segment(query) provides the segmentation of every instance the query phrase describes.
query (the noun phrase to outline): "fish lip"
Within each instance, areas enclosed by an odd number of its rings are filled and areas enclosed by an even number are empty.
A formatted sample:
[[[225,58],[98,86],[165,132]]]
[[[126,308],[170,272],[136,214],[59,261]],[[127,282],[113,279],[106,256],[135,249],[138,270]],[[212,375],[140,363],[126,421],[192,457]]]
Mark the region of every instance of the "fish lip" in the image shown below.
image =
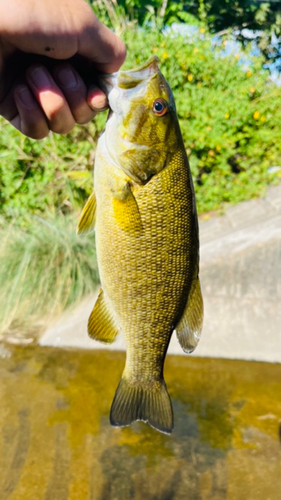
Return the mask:
[[[100,75],[100,82],[101,88],[105,91],[107,95],[115,88],[120,89],[132,89],[136,87],[140,84],[149,79],[155,74],[159,71],[158,65],[159,61],[158,57],[154,55],[149,60],[142,64],[132,69],[128,70],[120,70],[117,72],[110,74],[104,74]]]
[[[141,72],[147,69],[151,69],[155,71],[158,71],[159,67],[158,69],[159,58],[155,55],[151,57],[146,62],[132,69],[128,70],[121,70],[117,73],[120,74],[124,74],[128,75]]]
[[[118,71],[117,83],[118,87],[122,89],[132,89],[143,83],[143,82],[148,80],[155,74],[159,72],[158,64],[159,60],[157,56],[152,56],[148,61],[141,65],[130,70],[124,71]]]

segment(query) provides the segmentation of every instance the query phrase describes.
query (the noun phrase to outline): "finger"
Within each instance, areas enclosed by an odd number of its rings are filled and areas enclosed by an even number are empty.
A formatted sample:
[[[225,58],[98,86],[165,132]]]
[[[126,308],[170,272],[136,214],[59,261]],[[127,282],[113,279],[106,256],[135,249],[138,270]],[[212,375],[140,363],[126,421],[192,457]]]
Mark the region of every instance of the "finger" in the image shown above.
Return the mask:
[[[76,54],[80,54],[94,63],[99,70],[110,73],[118,70],[125,60],[126,52],[124,43],[110,30],[99,21],[90,6],[83,0],[68,0],[66,7],[64,2],[32,2],[32,20],[29,10],[25,8],[25,2],[18,2],[18,0],[9,0],[10,8],[6,9],[3,21],[4,26],[5,38],[13,46],[26,53],[40,54],[55,59],[67,59]],[[9,26],[15,27],[10,33]]]
[[[72,114],[76,122],[80,124],[88,123],[95,115],[95,111],[91,108],[87,102],[87,89],[85,84],[76,70],[69,64],[55,66],[53,74],[55,79],[63,93],[67,101]]]
[[[49,127],[52,131],[61,134],[67,134],[75,125],[75,121],[68,104],[60,89],[46,68],[42,66],[33,66],[28,69],[26,75],[27,81],[34,95],[45,115],[48,121]]]
[[[78,41],[79,43],[77,53],[92,61],[99,70],[106,73],[111,73],[117,71],[123,63],[126,57],[126,48],[124,43],[109,29],[104,25],[95,17],[90,18],[88,27],[79,34]]]
[[[41,139],[47,136],[49,132],[49,127],[45,118],[45,117],[36,100],[27,86],[28,85],[21,85],[15,88],[14,95],[15,102],[19,113],[11,120],[11,124],[25,135],[34,139]]]
[[[108,101],[107,97],[101,89],[95,86],[93,86],[89,89],[87,97],[87,101],[89,105],[95,112],[99,112],[104,110],[108,108]]]
[[[12,118],[16,116],[18,112],[14,97],[14,93],[15,87],[12,87],[9,91],[5,97],[0,103],[0,115],[4,117],[6,120],[11,121]]]

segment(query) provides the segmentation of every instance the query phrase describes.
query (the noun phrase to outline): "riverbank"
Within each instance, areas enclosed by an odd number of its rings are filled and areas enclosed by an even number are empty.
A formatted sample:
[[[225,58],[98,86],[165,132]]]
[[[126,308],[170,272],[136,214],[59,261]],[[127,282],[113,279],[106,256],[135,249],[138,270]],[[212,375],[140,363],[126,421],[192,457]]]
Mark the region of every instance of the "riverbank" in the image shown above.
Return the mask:
[[[268,189],[265,197],[251,200],[228,208],[223,216],[216,216],[209,219],[200,219],[200,239],[201,279],[204,301],[205,313],[203,333],[199,344],[192,356],[201,356],[274,362],[281,362],[281,189],[280,185]],[[97,295],[93,294],[73,309],[64,313],[58,321],[48,327],[39,341],[41,345],[94,349],[125,350],[124,338],[120,334],[114,344],[105,347],[87,337],[87,321]],[[184,354],[174,334],[169,347],[169,354]]]

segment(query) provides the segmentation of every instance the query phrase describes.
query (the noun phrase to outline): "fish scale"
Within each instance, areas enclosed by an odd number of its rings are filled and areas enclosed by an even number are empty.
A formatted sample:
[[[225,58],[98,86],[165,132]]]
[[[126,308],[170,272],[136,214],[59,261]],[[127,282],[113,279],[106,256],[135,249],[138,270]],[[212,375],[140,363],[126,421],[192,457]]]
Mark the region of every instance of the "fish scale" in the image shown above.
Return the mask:
[[[192,179],[176,116],[173,99],[170,89],[153,59],[146,66],[126,73],[126,97],[131,105],[122,108],[122,72],[114,87],[120,94],[116,101],[109,95],[109,101],[112,105],[113,113],[99,142],[96,157],[94,179],[94,193],[82,213],[79,230],[87,229],[88,221],[95,219],[96,249],[102,289],[97,302],[89,319],[88,332],[93,338],[105,342],[112,342],[120,329],[124,333],[127,351],[126,365],[111,408],[111,424],[119,426],[128,425],[135,420],[143,420],[162,432],[170,433],[173,426],[172,407],[163,376],[164,361],[172,333],[175,329],[183,349],[190,352],[195,348],[200,336],[202,324],[203,306],[198,275],[199,269],[199,251],[198,228]],[[153,104],[156,98],[161,106],[166,106],[165,119],[153,116]],[[135,72],[130,95],[130,75]],[[95,217],[88,217],[94,203]],[[140,78],[134,78],[137,71]]]

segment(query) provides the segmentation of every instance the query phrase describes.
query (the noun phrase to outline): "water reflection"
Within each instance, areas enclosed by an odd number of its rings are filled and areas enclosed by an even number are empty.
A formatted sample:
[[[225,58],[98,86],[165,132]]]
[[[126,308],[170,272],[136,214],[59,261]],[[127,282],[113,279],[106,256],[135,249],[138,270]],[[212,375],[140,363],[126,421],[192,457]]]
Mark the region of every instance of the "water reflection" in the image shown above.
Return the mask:
[[[141,422],[124,429],[111,428],[108,419],[110,405],[124,365],[124,353],[65,351],[40,348],[7,348],[11,354],[0,360],[0,395],[2,403],[0,409],[0,498],[16,500],[84,500],[124,500],[128,499],[175,500],[187,499],[238,500],[277,500],[281,487],[280,464],[281,453],[278,436],[281,413],[281,365],[168,356],[166,366],[166,380],[173,402],[175,417],[175,429],[171,437],[161,434]]]

